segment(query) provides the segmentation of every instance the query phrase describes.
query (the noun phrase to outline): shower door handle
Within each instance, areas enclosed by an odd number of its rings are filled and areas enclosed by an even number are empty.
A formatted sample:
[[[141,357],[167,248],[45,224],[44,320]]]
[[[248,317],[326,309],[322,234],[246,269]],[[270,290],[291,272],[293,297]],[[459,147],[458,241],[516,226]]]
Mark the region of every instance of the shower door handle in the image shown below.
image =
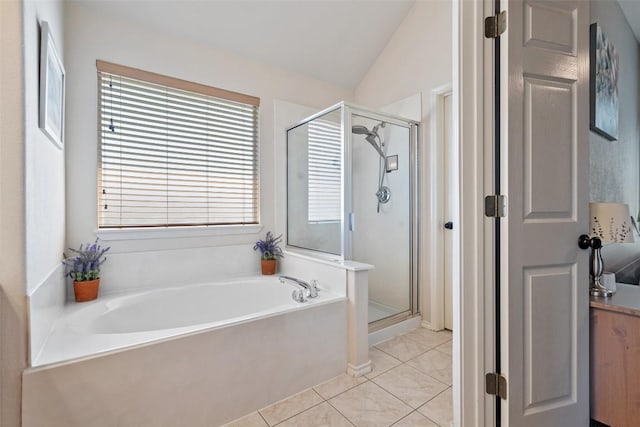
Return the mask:
[[[450,230],[454,229],[453,228],[453,222],[449,221],[444,224],[444,228]]]

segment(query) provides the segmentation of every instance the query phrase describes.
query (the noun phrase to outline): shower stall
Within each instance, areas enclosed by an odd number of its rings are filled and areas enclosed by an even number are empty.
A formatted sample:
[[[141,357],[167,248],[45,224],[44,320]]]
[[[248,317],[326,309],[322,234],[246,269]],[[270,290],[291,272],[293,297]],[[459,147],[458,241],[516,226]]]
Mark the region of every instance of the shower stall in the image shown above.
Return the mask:
[[[366,109],[342,102],[314,115],[287,129],[287,246],[322,258],[358,261],[376,266],[369,274],[369,324],[372,331],[414,316],[418,311],[418,208],[417,149],[418,123],[404,118]]]

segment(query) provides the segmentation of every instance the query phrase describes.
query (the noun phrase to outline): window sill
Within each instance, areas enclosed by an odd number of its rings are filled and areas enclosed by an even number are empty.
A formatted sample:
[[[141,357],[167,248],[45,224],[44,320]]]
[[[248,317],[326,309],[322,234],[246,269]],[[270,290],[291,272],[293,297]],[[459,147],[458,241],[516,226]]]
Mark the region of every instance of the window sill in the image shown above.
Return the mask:
[[[97,229],[95,233],[97,237],[104,241],[115,241],[136,240],[186,238],[216,236],[224,236],[254,234],[260,232],[264,226],[258,224],[250,225],[209,226],[174,227],[168,228],[137,228],[115,229]]]

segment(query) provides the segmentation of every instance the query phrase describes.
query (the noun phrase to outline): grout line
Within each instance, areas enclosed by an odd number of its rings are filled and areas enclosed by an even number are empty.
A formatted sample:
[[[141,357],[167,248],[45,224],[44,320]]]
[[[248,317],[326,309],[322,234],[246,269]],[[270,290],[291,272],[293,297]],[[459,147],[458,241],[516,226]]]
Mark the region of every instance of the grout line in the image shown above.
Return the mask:
[[[353,389],[359,386],[371,381],[371,380],[363,376],[362,378],[364,378],[367,380],[347,389],[333,396],[328,399],[324,399],[328,402],[329,402],[329,400],[341,395],[347,392],[348,391]]]
[[[296,396],[297,396],[309,390],[310,390],[323,400],[325,399],[317,393],[313,388],[314,387],[310,387],[300,392],[288,396],[272,404],[265,407],[261,408],[257,411],[269,426],[272,427],[281,423],[286,420],[291,418],[309,409],[318,405],[318,404],[313,405],[306,409],[302,410],[287,418],[280,421],[275,424],[271,425],[261,413],[262,410],[272,407],[285,402]]]
[[[448,387],[452,387],[452,384],[449,384],[435,377],[429,373],[425,372],[420,369],[405,362],[407,365],[408,366],[423,374],[428,376],[434,380]]]
[[[435,381],[440,384],[444,385],[446,388],[440,392],[436,394],[431,398],[425,402],[421,404],[417,408],[413,408],[413,406],[398,396],[397,396],[380,384],[376,383],[374,379],[369,380],[378,386],[382,389],[398,399],[405,404],[410,407],[417,411],[418,408],[422,406],[434,399],[441,394],[445,392],[448,388],[452,388],[452,385],[449,385],[435,378],[428,374],[423,372],[405,362],[400,365],[396,366],[394,369],[404,364],[422,374],[427,376]]]
[[[437,382],[441,384],[446,386],[448,388],[452,387],[452,384],[448,384],[437,378],[436,378],[429,374],[423,372],[423,373],[431,378]]]
[[[393,423],[390,427],[393,426],[397,425],[398,423],[407,418],[414,413],[418,413],[420,415],[424,417],[425,416],[416,410],[418,409],[414,409],[414,410],[400,419]],[[427,418],[426,416],[425,418]]]
[[[405,361],[403,361],[390,353],[386,351],[385,351],[380,348],[376,346],[374,346],[375,348],[391,357],[392,357],[402,363],[405,363]]]
[[[425,417],[437,425],[441,427],[448,427],[447,425],[439,424],[441,423],[437,422],[421,412],[417,409],[415,409]],[[420,406],[420,408],[427,404],[428,403],[433,400],[437,397],[446,392],[447,390],[452,388],[452,386],[448,386],[447,389],[446,389],[439,393],[435,396],[428,402]]]
[[[373,346],[374,348],[383,353],[391,357],[401,363],[405,363],[399,359],[391,354],[383,350],[376,346]]]
[[[436,425],[436,426],[443,427],[445,427],[441,425],[441,424],[430,418],[420,412],[416,410],[419,413],[427,419]]]
[[[439,349],[437,347],[432,350],[435,351],[436,351],[440,353],[450,357],[453,358],[453,355],[451,355],[441,350],[437,350]]]
[[[387,393],[394,397],[406,405],[414,411],[418,409],[416,408],[415,408],[410,404],[399,397],[397,396],[393,393],[374,381],[370,381],[372,382],[382,390]],[[423,406],[426,402],[422,404],[418,406]]]
[[[441,392],[439,393],[430,400],[432,400],[444,393],[449,389],[452,389],[452,386],[447,386],[447,388]]]
[[[347,420],[351,425],[356,426],[350,419],[337,408],[328,400],[325,401],[335,410]],[[364,384],[363,382],[362,384]],[[335,395],[334,397],[336,397]]]
[[[318,406],[327,401],[322,398],[322,396],[319,396],[323,399],[322,401],[307,408],[291,416],[280,421],[275,424],[271,425],[267,423],[270,427],[273,427],[281,424],[301,414]]]
[[[367,382],[371,380],[367,378],[367,377],[363,375],[363,376],[357,378],[363,378],[366,380],[362,382],[348,388],[338,393],[337,394],[326,399],[316,390],[315,389],[316,386],[312,387],[315,392],[322,398],[326,401],[327,401],[344,393]],[[323,382],[322,384],[318,384],[320,385],[324,384]]]
[[[265,418],[263,417],[259,410],[255,412],[262,418],[262,419],[266,426],[269,426],[269,424]]]

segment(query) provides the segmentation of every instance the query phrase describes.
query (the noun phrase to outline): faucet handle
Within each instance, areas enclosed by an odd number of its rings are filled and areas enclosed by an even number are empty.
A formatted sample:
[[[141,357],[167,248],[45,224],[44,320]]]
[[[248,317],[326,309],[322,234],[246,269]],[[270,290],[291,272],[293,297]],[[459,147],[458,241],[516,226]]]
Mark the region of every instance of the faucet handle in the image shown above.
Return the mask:
[[[293,300],[299,303],[301,303],[306,302],[305,293],[303,290],[299,289],[294,289],[292,292],[292,296]]]
[[[310,284],[309,295],[310,298],[314,298],[318,296],[318,290],[319,292],[318,284],[317,280],[313,279],[315,280],[311,280]]]

